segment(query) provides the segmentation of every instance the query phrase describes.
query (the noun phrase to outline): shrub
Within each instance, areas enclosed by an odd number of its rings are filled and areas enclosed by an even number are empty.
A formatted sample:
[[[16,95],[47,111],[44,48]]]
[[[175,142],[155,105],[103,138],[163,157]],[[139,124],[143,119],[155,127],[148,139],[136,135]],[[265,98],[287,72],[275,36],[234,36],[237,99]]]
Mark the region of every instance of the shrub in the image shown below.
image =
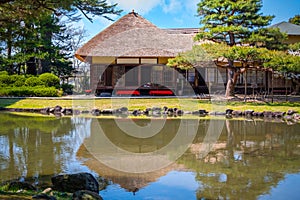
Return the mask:
[[[35,76],[31,77],[30,77],[26,79],[25,84],[26,86],[30,86],[31,87],[44,85],[44,83],[37,77],[33,77]]]
[[[59,88],[60,83],[60,79],[56,76],[54,74],[48,73],[43,73],[45,74],[41,74],[39,77],[39,79],[43,82],[45,86],[50,87],[54,87]]]
[[[58,97],[60,94],[58,90],[54,87],[45,87],[41,86],[33,87],[23,86],[21,87],[12,87],[0,88],[0,96],[13,96],[24,97],[29,96],[46,97]]]
[[[24,87],[11,87],[1,88],[0,92],[0,96],[19,96],[17,97],[32,96],[33,94],[33,89],[31,87],[27,87],[23,86]]]
[[[8,75],[8,72],[6,71],[0,71],[0,75]]]
[[[9,75],[0,75],[0,85],[3,87],[9,86],[11,84],[11,80]]]
[[[24,85],[26,78],[22,75],[9,75],[5,74],[1,75],[0,73],[0,86],[5,87],[10,86],[14,86],[19,87]]]
[[[54,87],[35,87],[34,90],[34,96],[41,97],[55,97],[59,96],[58,90]]]
[[[26,78],[24,77],[26,76],[20,75],[13,75],[9,78],[11,78],[12,86],[16,87],[20,87],[25,85]]]

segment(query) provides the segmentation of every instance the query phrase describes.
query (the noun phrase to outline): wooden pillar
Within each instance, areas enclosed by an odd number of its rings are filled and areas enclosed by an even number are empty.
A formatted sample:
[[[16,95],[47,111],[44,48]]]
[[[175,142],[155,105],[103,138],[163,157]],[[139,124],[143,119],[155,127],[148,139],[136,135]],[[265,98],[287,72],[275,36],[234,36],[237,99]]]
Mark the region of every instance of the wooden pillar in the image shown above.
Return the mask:
[[[244,93],[245,93],[244,96],[245,94],[244,99],[245,103],[247,100],[247,69],[245,70],[244,79],[244,88],[245,86]]]
[[[271,101],[273,104],[274,94],[273,89],[274,91],[273,85],[274,81],[274,77],[273,68],[271,71]]]

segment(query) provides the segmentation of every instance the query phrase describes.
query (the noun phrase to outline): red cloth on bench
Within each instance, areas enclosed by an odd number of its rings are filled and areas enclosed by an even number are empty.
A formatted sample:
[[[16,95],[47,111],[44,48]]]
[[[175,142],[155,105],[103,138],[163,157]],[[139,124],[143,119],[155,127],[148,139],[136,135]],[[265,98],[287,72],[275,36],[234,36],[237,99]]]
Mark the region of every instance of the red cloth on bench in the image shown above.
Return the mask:
[[[136,96],[140,95],[140,92],[135,90],[120,90],[115,93],[118,95],[138,95]]]
[[[152,95],[173,95],[173,92],[169,90],[150,90],[149,94]]]

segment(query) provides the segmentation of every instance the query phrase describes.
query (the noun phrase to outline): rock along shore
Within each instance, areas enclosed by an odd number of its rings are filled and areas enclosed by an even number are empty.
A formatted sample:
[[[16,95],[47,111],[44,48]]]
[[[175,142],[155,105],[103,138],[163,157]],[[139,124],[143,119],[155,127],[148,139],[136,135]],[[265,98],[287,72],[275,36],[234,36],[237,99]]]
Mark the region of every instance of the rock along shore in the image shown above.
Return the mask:
[[[207,111],[203,109],[196,110],[192,111],[185,111],[177,108],[167,107],[157,107],[147,108],[144,110],[138,109],[134,110],[130,110],[126,107],[122,107],[117,109],[103,109],[101,110],[96,108],[89,110],[79,110],[71,108],[63,108],[58,105],[54,107],[49,107],[38,109],[30,109],[8,108],[0,108],[0,110],[4,111],[13,112],[19,112],[38,113],[46,115],[53,115],[57,117],[66,116],[87,114],[94,116],[110,116],[123,117],[136,116],[159,117],[179,117],[185,115],[190,115],[202,117],[211,116],[223,116],[227,118],[241,117],[250,118],[262,118],[268,120],[276,119],[280,119],[283,121],[292,122],[296,123],[300,121],[300,114],[293,110],[283,111],[269,111],[257,112],[253,110],[240,110],[226,109],[226,111]]]

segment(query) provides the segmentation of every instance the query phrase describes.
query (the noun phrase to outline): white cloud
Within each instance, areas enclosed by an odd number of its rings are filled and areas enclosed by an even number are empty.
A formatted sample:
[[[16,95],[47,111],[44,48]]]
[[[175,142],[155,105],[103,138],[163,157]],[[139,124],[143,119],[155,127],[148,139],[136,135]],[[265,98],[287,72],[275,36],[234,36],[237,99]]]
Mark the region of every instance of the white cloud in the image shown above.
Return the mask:
[[[163,10],[165,13],[169,13],[179,11],[182,7],[182,2],[178,0],[169,0],[169,2],[168,2],[165,0],[162,1],[162,6]]]
[[[160,4],[162,0],[109,0],[108,2],[114,3],[118,3],[118,7],[122,9],[127,12],[129,12],[133,10],[134,8],[135,12],[136,12],[143,15],[144,14],[148,13],[151,10]]]
[[[196,15],[197,11],[197,4],[201,1],[199,0],[186,0],[188,1],[184,1],[184,4],[186,5],[184,5],[186,9],[187,10],[193,13],[193,14],[195,13]]]

